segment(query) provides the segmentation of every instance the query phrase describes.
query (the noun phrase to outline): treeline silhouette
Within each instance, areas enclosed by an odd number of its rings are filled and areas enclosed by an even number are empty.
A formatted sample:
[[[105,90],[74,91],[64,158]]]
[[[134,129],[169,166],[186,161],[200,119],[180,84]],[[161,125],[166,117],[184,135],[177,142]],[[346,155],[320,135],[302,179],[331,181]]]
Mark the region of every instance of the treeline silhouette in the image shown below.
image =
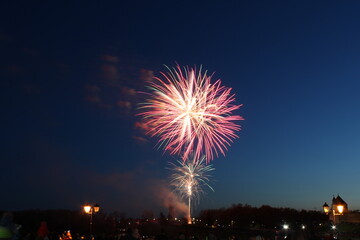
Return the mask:
[[[200,211],[199,217],[209,225],[225,225],[235,227],[262,227],[273,228],[284,223],[291,223],[296,225],[300,225],[302,224],[307,225],[324,222],[328,221],[328,216],[319,211],[307,210],[298,210],[290,208],[276,208],[266,205],[259,207],[253,207],[249,205],[235,204],[228,208],[212,209]]]
[[[195,225],[199,226],[252,229],[251,228],[265,229],[266,228],[271,229],[284,223],[292,224],[292,226],[304,224],[308,226],[329,221],[328,218],[323,212],[315,211],[297,210],[289,208],[276,208],[266,205],[259,207],[253,207],[249,205],[235,204],[228,208],[210,209],[201,211],[197,219],[202,221],[197,221]],[[50,230],[54,233],[60,233],[64,231],[69,230],[76,233],[85,234],[89,233],[90,216],[82,211],[64,210],[27,210],[25,211],[14,211],[13,214],[15,223],[23,226],[23,230],[31,232],[37,229],[42,221],[46,221]],[[155,217],[154,214],[143,214],[142,219],[125,218],[125,214],[117,212],[109,213],[100,212],[93,215],[92,233],[97,234],[97,233],[106,234],[112,234],[116,232],[121,228],[130,227],[130,222],[136,224],[145,225],[151,223],[147,221],[150,215]],[[161,213],[159,217],[156,217],[156,221],[152,221],[152,224],[165,225],[170,225],[173,223]]]

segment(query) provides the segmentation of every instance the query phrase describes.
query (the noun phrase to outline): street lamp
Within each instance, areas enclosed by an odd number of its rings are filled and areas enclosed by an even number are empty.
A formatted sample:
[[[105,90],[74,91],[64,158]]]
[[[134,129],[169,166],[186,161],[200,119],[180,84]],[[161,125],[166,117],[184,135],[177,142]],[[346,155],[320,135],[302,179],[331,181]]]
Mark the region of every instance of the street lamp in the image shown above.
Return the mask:
[[[90,213],[91,209],[91,206],[89,205],[84,205],[84,210],[86,213]]]
[[[337,205],[337,209],[339,213],[339,215],[342,215],[344,208],[344,206],[342,205]]]
[[[330,210],[330,209],[327,203],[325,202],[323,206],[323,207],[324,212],[327,216],[328,214]]]
[[[284,239],[286,239],[288,236],[289,225],[285,223],[283,225],[283,229],[285,233]]]
[[[340,219],[335,217],[345,214],[344,213],[345,209],[347,209],[347,204],[338,196],[337,198],[333,197],[331,208],[329,206],[325,201],[325,204],[323,206],[324,213],[327,215],[331,214],[332,217],[331,217],[334,224],[335,225],[337,224]]]
[[[97,204],[93,205],[95,206],[88,205],[90,204],[85,204],[83,208],[84,208],[85,213],[89,214],[90,216],[90,235],[92,235],[92,219],[93,213],[95,213],[99,212],[100,208],[101,207]]]

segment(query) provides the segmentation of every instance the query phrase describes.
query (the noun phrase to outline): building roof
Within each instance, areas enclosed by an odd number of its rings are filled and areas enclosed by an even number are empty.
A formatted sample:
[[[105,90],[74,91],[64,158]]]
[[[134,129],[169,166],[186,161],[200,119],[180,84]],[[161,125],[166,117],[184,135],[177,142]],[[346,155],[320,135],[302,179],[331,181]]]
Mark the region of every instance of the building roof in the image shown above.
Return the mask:
[[[342,205],[347,205],[347,204],[339,195],[335,198],[334,196],[332,202],[333,206],[334,204],[337,205],[341,204]]]

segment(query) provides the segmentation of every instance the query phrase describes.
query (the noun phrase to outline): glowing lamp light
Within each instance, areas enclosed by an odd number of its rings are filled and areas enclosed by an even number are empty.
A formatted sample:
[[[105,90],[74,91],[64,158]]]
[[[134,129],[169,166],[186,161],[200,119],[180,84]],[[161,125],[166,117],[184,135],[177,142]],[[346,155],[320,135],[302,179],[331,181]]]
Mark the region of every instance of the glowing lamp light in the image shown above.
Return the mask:
[[[100,208],[101,207],[97,204],[95,204],[93,208],[95,213],[99,212]]]
[[[340,214],[342,214],[344,210],[344,206],[343,205],[339,205],[338,204],[337,209]]]
[[[325,201],[325,204],[323,206],[324,213],[327,214],[329,213],[330,209],[327,203]]]
[[[334,226],[333,224],[332,229],[335,230],[336,228],[335,224]]]
[[[84,210],[86,213],[90,213],[91,211],[91,206],[90,205],[86,205],[84,206]]]
[[[283,227],[284,230],[288,230],[289,229],[289,225],[288,224],[284,224]]]

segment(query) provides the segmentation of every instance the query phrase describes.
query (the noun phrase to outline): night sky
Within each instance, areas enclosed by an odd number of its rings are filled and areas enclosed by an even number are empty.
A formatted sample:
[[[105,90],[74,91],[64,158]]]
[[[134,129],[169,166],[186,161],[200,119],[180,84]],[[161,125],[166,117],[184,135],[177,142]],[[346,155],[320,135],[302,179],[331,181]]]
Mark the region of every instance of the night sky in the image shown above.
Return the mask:
[[[146,136],[136,114],[138,105],[143,100],[138,91],[146,91],[145,81],[165,70],[164,65],[203,65],[210,73],[215,72],[213,80],[221,78],[224,85],[232,88],[236,96],[236,104],[244,104],[235,113],[244,117],[246,121],[240,121],[242,130],[224,157],[220,156],[212,162],[215,168],[212,184],[216,192],[207,191],[196,209],[228,207],[235,203],[314,210],[321,210],[322,204],[338,194],[347,202],[352,210],[360,208],[359,172],[360,164],[360,3],[356,1],[120,1],[107,2],[82,1],[1,1],[0,12],[1,144],[0,150],[1,164],[1,210],[41,209],[80,209],[85,202],[100,204],[105,211],[127,212],[127,216],[140,216],[144,209],[152,209],[156,215],[165,209],[169,196],[167,190],[168,162],[180,159],[156,148],[157,139]]]

